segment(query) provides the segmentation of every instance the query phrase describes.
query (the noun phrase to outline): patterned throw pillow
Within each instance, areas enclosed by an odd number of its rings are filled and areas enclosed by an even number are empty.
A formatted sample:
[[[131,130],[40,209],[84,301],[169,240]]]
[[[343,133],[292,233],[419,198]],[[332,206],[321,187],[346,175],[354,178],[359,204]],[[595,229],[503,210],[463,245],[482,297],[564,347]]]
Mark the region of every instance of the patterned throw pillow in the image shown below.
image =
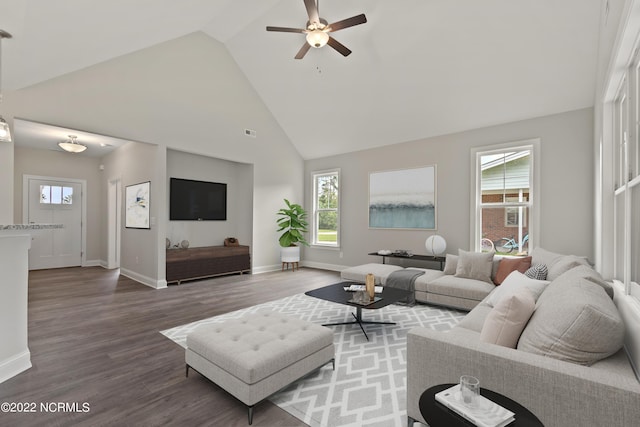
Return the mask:
[[[526,276],[532,279],[539,280],[546,280],[548,272],[548,270],[545,264],[536,264],[529,268],[525,273]]]

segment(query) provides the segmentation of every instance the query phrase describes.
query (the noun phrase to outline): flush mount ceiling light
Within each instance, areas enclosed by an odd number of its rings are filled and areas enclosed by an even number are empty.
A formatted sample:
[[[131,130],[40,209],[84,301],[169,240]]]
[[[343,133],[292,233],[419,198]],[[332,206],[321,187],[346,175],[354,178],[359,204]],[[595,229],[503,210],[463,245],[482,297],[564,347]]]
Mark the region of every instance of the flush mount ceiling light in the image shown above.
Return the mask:
[[[68,135],[69,139],[68,141],[58,142],[58,146],[64,150],[71,153],[80,153],[86,150],[88,146],[76,142],[77,136],[75,135]]]
[[[12,140],[9,125],[0,114],[0,141],[5,142],[11,142]],[[2,64],[1,58],[2,54],[1,50],[2,44],[2,40],[5,38],[11,38],[12,36],[11,34],[5,31],[0,29],[0,105],[2,101],[2,91],[1,89],[2,77],[1,73],[2,69],[1,63]]]

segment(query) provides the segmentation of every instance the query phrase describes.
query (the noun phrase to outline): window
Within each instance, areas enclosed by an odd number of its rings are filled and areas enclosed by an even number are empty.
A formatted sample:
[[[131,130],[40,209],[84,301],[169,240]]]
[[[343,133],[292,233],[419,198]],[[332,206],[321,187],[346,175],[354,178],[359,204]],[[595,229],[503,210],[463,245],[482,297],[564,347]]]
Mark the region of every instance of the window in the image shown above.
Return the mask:
[[[637,260],[640,254],[640,186],[640,56],[637,52],[621,76],[615,95],[611,99],[609,116],[604,118],[604,123],[610,123],[612,128],[610,147],[613,160],[611,174],[613,178],[612,200],[613,246],[612,272],[614,279],[623,284],[626,293],[640,299],[640,268]]]
[[[42,185],[40,187],[40,204],[62,204],[69,205],[73,204],[73,188],[69,187]]]
[[[472,246],[477,251],[495,250],[499,254],[528,254],[534,228],[533,221],[536,217],[535,212],[535,201],[539,199],[533,195],[536,187],[534,183],[534,159],[539,143],[538,139],[498,146],[474,149],[472,155],[475,194],[472,195]]]
[[[313,217],[312,221],[313,231],[313,245],[332,247],[339,247],[340,242],[339,235],[339,218],[340,194],[339,190],[340,172],[339,170],[326,171],[313,173]]]

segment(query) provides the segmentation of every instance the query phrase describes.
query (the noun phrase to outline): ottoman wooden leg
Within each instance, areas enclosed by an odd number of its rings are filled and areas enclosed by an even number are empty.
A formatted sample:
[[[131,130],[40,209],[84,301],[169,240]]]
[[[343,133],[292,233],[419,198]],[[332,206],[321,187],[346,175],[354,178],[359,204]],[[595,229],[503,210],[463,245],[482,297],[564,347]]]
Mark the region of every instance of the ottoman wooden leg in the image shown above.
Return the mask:
[[[253,406],[248,406],[248,424],[250,425],[252,424],[253,412]]]

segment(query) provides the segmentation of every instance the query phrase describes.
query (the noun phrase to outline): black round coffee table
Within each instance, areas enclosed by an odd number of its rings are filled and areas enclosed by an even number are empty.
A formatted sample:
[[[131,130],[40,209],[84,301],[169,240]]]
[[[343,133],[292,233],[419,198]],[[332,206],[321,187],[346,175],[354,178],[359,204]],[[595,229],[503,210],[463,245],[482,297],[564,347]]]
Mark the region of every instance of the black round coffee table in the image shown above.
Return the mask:
[[[428,388],[421,396],[419,402],[419,407],[422,415],[430,427],[465,427],[474,425],[445,406],[436,401],[435,394],[455,385],[456,384],[441,384]],[[481,388],[480,393],[485,397],[515,413],[515,420],[508,427],[544,427],[538,418],[527,409],[518,403],[500,394],[487,389]]]

